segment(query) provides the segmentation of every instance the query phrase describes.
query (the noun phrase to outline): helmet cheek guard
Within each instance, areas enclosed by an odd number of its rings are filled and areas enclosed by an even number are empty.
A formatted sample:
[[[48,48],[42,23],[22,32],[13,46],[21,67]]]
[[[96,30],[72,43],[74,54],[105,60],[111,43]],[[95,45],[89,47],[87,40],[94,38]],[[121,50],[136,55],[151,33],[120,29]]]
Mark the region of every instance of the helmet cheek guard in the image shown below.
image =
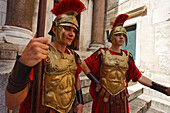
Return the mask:
[[[110,34],[110,39],[113,44],[115,43],[115,40],[116,34],[124,34],[126,39],[125,42],[127,47],[127,39],[128,41],[126,29],[122,26],[118,26],[114,28],[113,28]]]
[[[61,43],[63,42],[63,39],[62,39],[64,31],[65,31],[63,27],[61,25],[57,25],[59,26],[56,26],[55,33],[56,31],[56,36],[57,40]]]

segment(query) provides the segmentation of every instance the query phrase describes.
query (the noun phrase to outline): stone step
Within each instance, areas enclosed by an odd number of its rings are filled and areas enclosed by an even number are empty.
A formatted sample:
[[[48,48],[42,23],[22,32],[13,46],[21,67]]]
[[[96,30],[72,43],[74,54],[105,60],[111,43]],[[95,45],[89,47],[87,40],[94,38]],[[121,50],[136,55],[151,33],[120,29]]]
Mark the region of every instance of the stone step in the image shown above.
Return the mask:
[[[92,105],[92,100],[91,102],[85,103],[83,106],[83,113],[91,113]]]
[[[83,88],[84,87],[89,87],[89,86],[91,82],[89,78],[85,75],[83,74],[85,73],[81,73],[80,76],[81,87]]]
[[[87,103],[92,101],[92,98],[89,92],[89,87],[85,87],[83,88],[82,89],[83,99],[84,103]]]
[[[136,98],[139,99],[146,102],[146,103],[150,103],[150,106],[155,109],[159,112],[169,113],[170,109],[170,97],[167,96],[159,92],[144,86],[140,84],[136,84],[136,85],[129,87],[128,89],[131,94],[132,91],[132,94],[130,96],[129,101],[134,99],[131,98],[133,97],[135,99],[134,97],[138,97]],[[140,91],[142,88],[142,91],[139,96],[139,93],[138,96],[134,95],[136,96],[132,96],[133,92],[135,92],[136,93]]]
[[[167,101],[162,99],[151,96],[149,95],[143,94],[138,97],[138,98],[148,102],[149,100],[151,104],[151,107],[159,111],[161,111],[165,113],[169,113],[170,109],[170,102]]]
[[[128,92],[130,96],[129,95],[128,101],[130,101],[136,98],[143,93],[143,90],[141,86],[133,85],[129,87],[128,88]]]
[[[169,102],[169,106],[170,104],[170,97],[164,94],[159,92],[147,87],[143,86],[143,94],[150,95],[151,95],[152,98],[158,98],[166,101]],[[169,85],[164,85],[167,86]]]
[[[163,112],[155,109],[151,107],[145,112],[148,113],[165,113]]]
[[[132,100],[129,102],[129,108],[131,113],[145,113],[150,106],[150,101],[149,103],[140,99],[137,98]]]

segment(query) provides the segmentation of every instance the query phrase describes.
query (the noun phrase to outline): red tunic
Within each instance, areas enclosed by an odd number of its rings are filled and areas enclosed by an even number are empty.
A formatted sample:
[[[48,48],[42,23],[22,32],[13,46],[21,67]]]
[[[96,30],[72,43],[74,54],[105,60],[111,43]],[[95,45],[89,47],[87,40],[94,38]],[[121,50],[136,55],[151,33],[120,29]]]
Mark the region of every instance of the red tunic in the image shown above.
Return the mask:
[[[96,51],[95,53],[91,55],[91,56],[86,59],[85,60],[85,61],[90,69],[93,75],[94,75],[98,78],[100,78],[100,70],[99,72],[100,68],[101,60],[101,56],[99,56],[96,60],[95,57],[97,53]],[[129,66],[129,68],[126,75],[126,82],[128,87],[128,83],[131,79],[134,82],[138,81],[138,80],[141,76],[142,75],[136,66],[133,60],[132,61]],[[97,95],[95,89],[96,89],[96,85],[92,82],[91,82],[89,91],[93,99],[93,106],[94,106],[96,106],[96,103],[97,105],[95,113],[98,113],[99,103],[100,99],[98,102],[98,103],[96,102],[97,100],[96,101],[97,97],[96,99]],[[121,55],[121,53],[116,53],[112,51],[109,50],[112,55]],[[105,51],[109,49],[107,48],[103,48]],[[127,55],[127,50],[123,50],[124,51]],[[104,105],[103,111],[105,111],[105,107]],[[93,112],[94,107],[92,109]]]
[[[32,84],[31,87],[26,98],[25,99],[21,104],[20,106],[19,113],[30,113],[31,111],[31,105],[32,91],[32,86],[33,88]],[[77,68],[78,67],[75,75],[76,81],[81,71],[81,68],[79,64],[77,64]],[[30,80],[33,81],[33,68],[29,76]],[[42,89],[39,90],[41,90],[40,93],[41,91],[40,98],[40,103],[39,103],[41,107],[42,103]],[[67,50],[65,53],[69,54],[68,53]]]

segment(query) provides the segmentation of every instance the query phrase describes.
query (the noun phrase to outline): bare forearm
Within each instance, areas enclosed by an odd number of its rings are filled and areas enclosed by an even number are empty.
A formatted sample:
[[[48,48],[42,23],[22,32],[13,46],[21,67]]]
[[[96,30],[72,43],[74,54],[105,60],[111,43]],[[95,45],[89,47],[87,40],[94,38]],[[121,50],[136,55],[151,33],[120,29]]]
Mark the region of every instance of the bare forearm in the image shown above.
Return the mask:
[[[85,74],[89,74],[87,73],[91,72],[85,61],[83,61],[80,66],[81,66],[81,68]]]
[[[76,90],[80,90],[81,88],[80,78],[78,77],[76,81],[75,88],[76,86]]]
[[[6,106],[10,109],[15,109],[17,107],[23,102],[27,95],[28,93],[29,87],[27,84],[27,87],[21,91],[17,93],[14,94],[10,93],[6,90],[5,93],[5,102]]]
[[[144,85],[149,87],[152,86],[152,80],[151,80],[144,76],[141,76],[138,81],[140,83]]]
[[[151,88],[164,94],[170,96],[170,87],[167,87],[157,83],[151,80],[144,76],[141,76],[138,81],[142,84]]]

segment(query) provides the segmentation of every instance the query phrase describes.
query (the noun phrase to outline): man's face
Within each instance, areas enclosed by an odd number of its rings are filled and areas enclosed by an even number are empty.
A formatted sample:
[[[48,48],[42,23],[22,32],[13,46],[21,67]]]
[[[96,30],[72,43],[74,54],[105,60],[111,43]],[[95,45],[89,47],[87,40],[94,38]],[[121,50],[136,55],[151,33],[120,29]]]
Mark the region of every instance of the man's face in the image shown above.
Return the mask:
[[[74,28],[70,27],[63,27],[65,31],[64,31],[62,39],[62,43],[65,45],[66,45],[70,46],[76,35],[76,31],[77,32]]]
[[[121,33],[120,34],[116,34],[114,38],[115,38],[115,45],[120,46],[122,46],[123,45],[126,38],[126,35]]]

